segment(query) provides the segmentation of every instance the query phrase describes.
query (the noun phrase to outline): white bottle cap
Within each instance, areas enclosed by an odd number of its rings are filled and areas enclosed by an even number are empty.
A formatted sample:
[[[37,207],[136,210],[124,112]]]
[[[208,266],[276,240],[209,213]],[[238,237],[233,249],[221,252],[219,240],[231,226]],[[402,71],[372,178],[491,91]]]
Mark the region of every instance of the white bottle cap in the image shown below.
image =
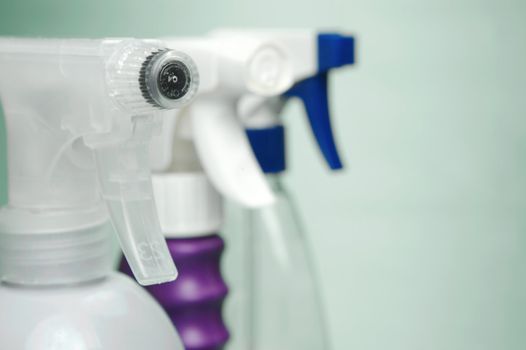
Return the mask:
[[[221,228],[223,220],[223,207],[222,198],[203,172],[192,172],[190,173],[172,173],[156,174],[152,176],[154,196],[162,231],[167,238],[185,238],[201,236],[217,233]]]

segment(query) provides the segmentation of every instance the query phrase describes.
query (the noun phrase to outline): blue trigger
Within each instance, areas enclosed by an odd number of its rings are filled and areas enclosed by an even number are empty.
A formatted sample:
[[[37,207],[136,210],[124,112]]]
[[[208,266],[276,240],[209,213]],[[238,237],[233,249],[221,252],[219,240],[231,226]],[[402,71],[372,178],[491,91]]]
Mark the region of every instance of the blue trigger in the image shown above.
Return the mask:
[[[304,105],[310,124],[312,130],[317,141],[318,145],[330,168],[335,170],[343,168],[335,143],[331,126],[328,101],[327,82],[327,71],[306,79],[294,85],[290,90],[286,92],[286,96],[292,96],[300,98]]]
[[[302,101],[312,130],[320,150],[331,169],[336,170],[343,167],[336,145],[331,125],[328,97],[328,75],[331,69],[355,63],[355,41],[353,37],[334,33],[320,33],[317,38],[317,51],[318,68],[316,73],[297,83],[283,95],[287,97],[297,97]],[[283,126],[267,128],[263,130],[246,130],[255,154],[262,168],[265,173],[278,173],[284,170],[286,166],[285,157],[285,144]]]
[[[355,46],[353,37],[332,33],[318,34],[318,74],[303,80],[294,85],[285,95],[289,97],[297,97],[301,99],[304,105],[313,132],[320,149],[331,169],[341,169],[343,166],[338,153],[331,126],[327,86],[328,74],[331,69],[355,63]]]

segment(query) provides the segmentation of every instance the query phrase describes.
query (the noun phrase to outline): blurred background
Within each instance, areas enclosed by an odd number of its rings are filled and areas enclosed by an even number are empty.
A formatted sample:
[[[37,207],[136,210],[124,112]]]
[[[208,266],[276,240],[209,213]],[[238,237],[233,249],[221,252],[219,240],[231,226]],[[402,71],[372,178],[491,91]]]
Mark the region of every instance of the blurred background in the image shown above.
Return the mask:
[[[339,70],[330,83],[335,129],[347,169],[331,175],[316,150],[298,103],[287,109],[290,169],[285,181],[295,196],[308,229],[322,285],[331,337],[335,350],[526,349],[526,67],[526,2],[522,0],[328,0],[321,1],[289,0],[144,1],[116,0],[67,1],[55,0],[0,0],[0,35],[71,37],[198,35],[219,27],[279,27],[337,29],[353,32],[358,38],[358,63],[354,68]],[[5,202],[5,134],[1,127],[0,198]]]

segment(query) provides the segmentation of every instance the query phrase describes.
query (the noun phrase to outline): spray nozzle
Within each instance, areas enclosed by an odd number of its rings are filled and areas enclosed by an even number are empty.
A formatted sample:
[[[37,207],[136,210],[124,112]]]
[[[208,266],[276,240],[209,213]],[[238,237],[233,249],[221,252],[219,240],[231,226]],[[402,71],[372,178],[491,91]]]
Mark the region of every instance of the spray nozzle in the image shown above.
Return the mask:
[[[81,217],[92,208],[100,207],[100,196],[104,200],[125,256],[138,282],[145,285],[174,280],[177,273],[160,228],[154,201],[149,166],[149,146],[152,135],[160,130],[165,110],[184,106],[195,95],[199,81],[196,66],[188,56],[177,51],[165,49],[166,45],[156,41],[125,39],[84,40],[0,39],[0,93],[5,113],[8,135],[9,205],[11,211],[38,212],[39,216],[53,216],[56,210],[73,219],[49,221],[49,227],[38,227],[39,232],[62,232],[72,230],[90,221]],[[17,222],[18,228],[9,227],[10,231],[32,231],[22,222]],[[8,214],[2,221],[11,220]]]
[[[184,54],[171,50],[165,49],[152,54],[146,58],[141,67],[139,81],[142,94],[145,99],[154,105],[163,108],[174,108],[182,106],[193,97],[197,89],[197,72],[195,66],[189,57]]]

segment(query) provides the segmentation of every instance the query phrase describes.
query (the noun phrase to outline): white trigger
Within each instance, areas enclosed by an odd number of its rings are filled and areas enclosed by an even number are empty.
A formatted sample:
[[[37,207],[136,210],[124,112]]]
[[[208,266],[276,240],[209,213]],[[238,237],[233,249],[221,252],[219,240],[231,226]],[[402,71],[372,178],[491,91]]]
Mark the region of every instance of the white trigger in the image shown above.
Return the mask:
[[[191,118],[195,145],[202,165],[214,186],[226,197],[234,200],[247,207],[260,207],[272,204],[275,200],[275,196],[269,186],[250,146],[248,139],[240,122],[236,117],[237,113],[234,103],[227,103],[212,99],[204,99],[193,102],[191,110]]]

